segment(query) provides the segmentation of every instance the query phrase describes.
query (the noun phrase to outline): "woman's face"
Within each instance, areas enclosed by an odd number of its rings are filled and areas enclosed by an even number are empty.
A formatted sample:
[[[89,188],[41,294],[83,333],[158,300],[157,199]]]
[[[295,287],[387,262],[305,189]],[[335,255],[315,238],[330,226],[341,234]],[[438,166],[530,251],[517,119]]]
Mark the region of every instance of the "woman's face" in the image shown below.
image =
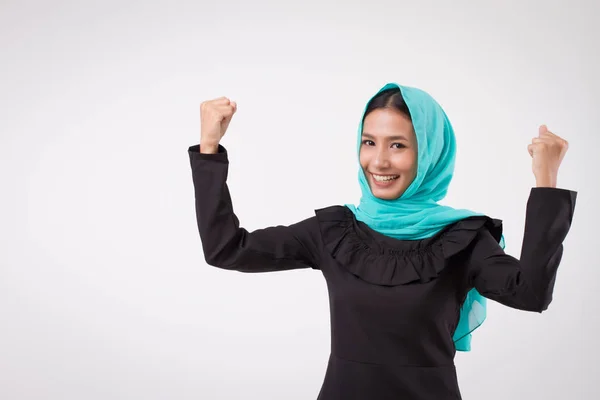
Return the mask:
[[[399,198],[409,186],[416,176],[417,172],[417,163],[418,157],[416,136],[410,119],[402,113],[394,109],[386,108],[372,110],[364,120],[360,151],[360,163],[368,182],[373,195],[381,199],[391,200]]]

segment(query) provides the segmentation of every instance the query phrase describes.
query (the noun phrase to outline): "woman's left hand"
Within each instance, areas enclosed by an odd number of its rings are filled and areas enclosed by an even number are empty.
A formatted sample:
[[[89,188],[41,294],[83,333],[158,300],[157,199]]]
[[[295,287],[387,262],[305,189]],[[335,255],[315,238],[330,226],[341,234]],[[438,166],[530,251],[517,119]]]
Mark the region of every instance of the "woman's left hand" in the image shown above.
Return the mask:
[[[532,139],[532,143],[528,145],[528,151],[532,158],[532,169],[536,179],[537,187],[556,187],[558,171],[560,165],[568,149],[568,141],[549,131],[545,125],[539,126],[539,136]]]

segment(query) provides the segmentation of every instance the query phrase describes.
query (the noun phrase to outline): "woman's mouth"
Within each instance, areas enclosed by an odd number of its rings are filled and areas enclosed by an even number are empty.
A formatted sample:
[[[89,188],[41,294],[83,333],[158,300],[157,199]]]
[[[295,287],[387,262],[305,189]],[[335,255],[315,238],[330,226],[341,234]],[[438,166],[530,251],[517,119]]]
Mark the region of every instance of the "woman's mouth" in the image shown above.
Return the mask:
[[[394,181],[398,179],[400,175],[379,175],[373,174],[371,173],[373,183],[378,186],[381,187],[386,187],[392,185]]]

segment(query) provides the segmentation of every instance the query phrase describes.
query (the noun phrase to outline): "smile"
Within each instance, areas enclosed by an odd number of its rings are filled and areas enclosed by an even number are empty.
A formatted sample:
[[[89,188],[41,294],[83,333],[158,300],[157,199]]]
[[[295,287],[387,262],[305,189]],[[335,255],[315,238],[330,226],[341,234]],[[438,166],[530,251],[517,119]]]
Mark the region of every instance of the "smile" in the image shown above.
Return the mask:
[[[381,182],[391,181],[396,179],[400,176],[398,175],[379,175],[371,174],[376,181]]]
[[[371,174],[372,178],[373,176],[373,181],[376,186],[383,187],[391,186],[395,180],[399,179],[399,175],[379,175]]]

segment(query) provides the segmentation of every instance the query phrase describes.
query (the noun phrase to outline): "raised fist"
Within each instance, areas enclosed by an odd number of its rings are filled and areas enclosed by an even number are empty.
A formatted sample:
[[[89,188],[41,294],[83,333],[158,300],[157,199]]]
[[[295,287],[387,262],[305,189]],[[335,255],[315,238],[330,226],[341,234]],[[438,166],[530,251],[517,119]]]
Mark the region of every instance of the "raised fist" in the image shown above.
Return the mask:
[[[202,153],[217,153],[219,142],[225,133],[237,108],[237,104],[224,96],[219,98],[203,102],[200,104],[200,120],[201,126],[200,149]]]
[[[538,137],[532,138],[532,143],[528,145],[528,151],[532,158],[532,169],[536,179],[538,186],[556,187],[557,176],[560,165],[568,149],[568,142],[564,139],[548,130],[546,125],[540,125]]]

